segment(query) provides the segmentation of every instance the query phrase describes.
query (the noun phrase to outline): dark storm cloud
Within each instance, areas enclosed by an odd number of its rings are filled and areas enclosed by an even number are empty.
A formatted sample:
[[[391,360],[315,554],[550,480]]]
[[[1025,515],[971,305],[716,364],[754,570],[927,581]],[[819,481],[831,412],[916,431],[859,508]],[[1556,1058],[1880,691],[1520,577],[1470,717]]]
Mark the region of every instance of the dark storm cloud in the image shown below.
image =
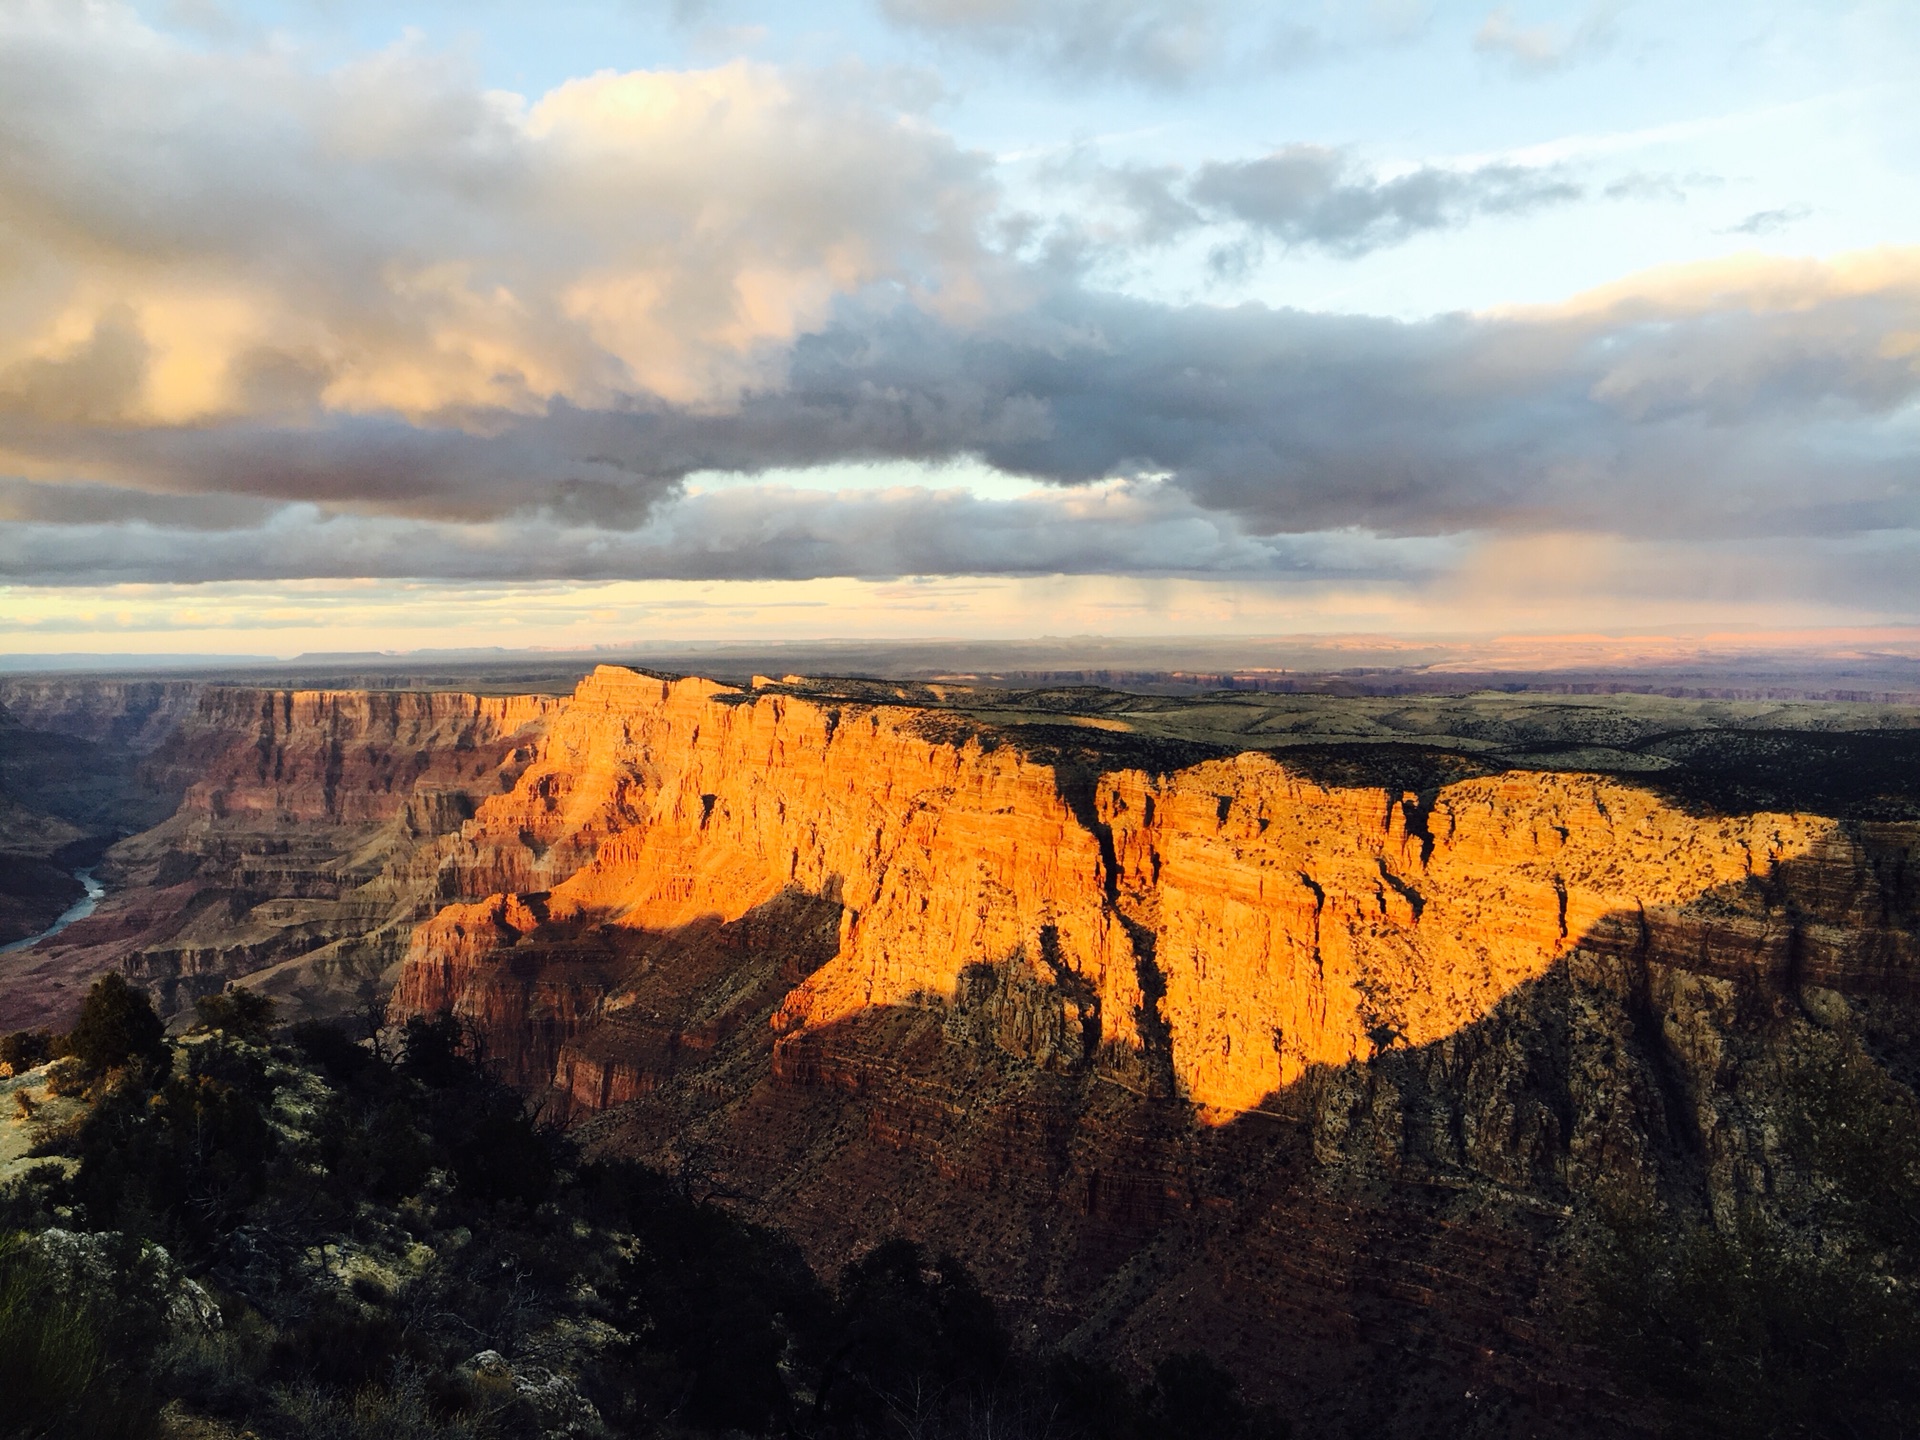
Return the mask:
[[[1454,227],[1481,215],[1511,215],[1582,198],[1583,188],[1556,170],[1497,163],[1465,170],[1424,167],[1384,180],[1364,174],[1340,151],[1320,146],[1293,145],[1251,161],[1209,163],[1199,168],[1185,192],[1190,202],[1202,208],[1243,222],[1289,246],[1313,246],[1352,256],[1404,241],[1417,233]]]
[[[678,515],[671,543],[732,574],[779,573],[794,537],[756,541],[714,506],[676,508],[677,484],[691,473],[975,456],[1002,470],[1070,487],[1110,477],[1155,476],[1240,536],[1361,528],[1389,535],[1572,529],[1668,538],[1850,533],[1920,525],[1920,445],[1910,415],[1920,376],[1898,338],[1920,327],[1919,262],[1879,283],[1815,271],[1747,277],[1726,293],[1708,270],[1686,294],[1623,298],[1584,310],[1409,322],[1262,309],[1165,306],[1065,290],[1021,311],[960,326],[906,306],[854,314],[793,346],[784,381],[717,413],[661,405],[612,412],[557,405],[538,417],[499,416],[496,434],[359,420],[301,429],[57,430],[65,459],[184,495],[217,490],[361,513],[468,522],[538,519],[542,525],[620,531]],[[982,505],[961,510],[900,504],[886,510],[889,537],[847,529],[834,553],[857,574],[859,546],[877,544],[880,571],[913,563],[1022,569],[1021,526],[1040,523],[1042,512]],[[1141,509],[1092,532],[1074,565],[1135,567],[1159,518]],[[917,552],[909,534],[919,525],[948,534]],[[1773,296],[1772,308],[1753,308],[1741,299],[1752,288]]]
[[[14,523],[0,533],[0,575],[38,584],[364,577],[493,580],[894,578],[902,575],[1223,574],[1302,578],[1423,574],[1424,555],[1355,536],[1251,537],[1228,516],[1207,512],[1171,485],[1134,482],[1075,492],[1042,492],[1023,498],[989,501],[962,489],[823,492],[779,486],[730,489],[690,496],[649,526],[622,532],[532,515],[490,525],[333,513],[299,505],[220,533],[183,534],[189,516],[151,523]]]
[[[1909,287],[1755,315],[1729,300],[1701,314],[1626,303],[1594,313],[1410,323],[1262,309],[1165,306],[1071,292],[997,325],[961,332],[904,311],[861,331],[833,330],[798,346],[786,390],[755,399],[718,428],[739,467],[760,437],[800,438],[812,454],[979,455],[1002,469],[1069,484],[1124,473],[1165,474],[1191,495],[1262,533],[1359,526],[1397,533],[1568,527],[1637,533],[1820,532],[1913,523],[1919,446],[1901,411],[1920,387],[1912,356],[1884,343],[1920,316]]]
[[[318,575],[785,577],[823,574],[1314,571],[1334,532],[1406,537],[1583,532],[1674,540],[1903,534],[1920,523],[1920,252],[1892,250],[1825,263],[1747,259],[1642,276],[1557,310],[1399,320],[1123,299],[997,252],[981,238],[998,202],[986,160],[839,81],[736,64],[707,72],[592,76],[527,106],[402,52],[319,76],[274,53],[202,54],[169,46],[117,9],[0,3],[0,478],[0,576],[47,581]],[[1371,177],[1334,151],[1294,147],[1257,160],[1134,175],[1132,205],[1166,236],[1214,216],[1285,243],[1351,254],[1444,224],[1566,200],[1564,176],[1502,165]],[[966,457],[1061,488],[1050,500],[682,493],[690,475]],[[1390,573],[1408,551],[1352,541],[1341,573]]]
[[[254,527],[266,521],[278,507],[268,503],[249,502],[227,494],[166,495],[136,489],[94,484],[36,484],[16,479],[0,478],[0,520],[11,526],[44,525],[57,526],[112,525],[135,522],[184,531],[238,530]]]

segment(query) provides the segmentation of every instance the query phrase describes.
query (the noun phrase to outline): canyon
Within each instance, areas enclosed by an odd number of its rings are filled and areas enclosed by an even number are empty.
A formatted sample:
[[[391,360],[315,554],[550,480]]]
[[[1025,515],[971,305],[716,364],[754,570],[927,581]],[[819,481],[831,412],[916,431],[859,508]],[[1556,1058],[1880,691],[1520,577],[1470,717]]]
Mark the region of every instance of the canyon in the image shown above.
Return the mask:
[[[70,829],[93,854],[108,896],[87,918],[13,957],[0,989],[0,1029],[67,1023],[92,977],[116,969],[150,990],[163,1014],[190,1012],[193,1000],[241,977],[280,1002],[289,1015],[335,1015],[385,996],[415,919],[433,907],[438,891],[432,849],[523,764],[551,699],[453,694],[255,690],[173,682],[101,687],[97,682],[14,681],[0,687],[0,707],[63,765],[8,777],[15,804],[76,810],[69,772],[90,773],[106,791]]]
[[[1899,708],[1458,695],[1413,701],[1294,696],[1174,698],[758,676],[742,685],[600,667],[567,695],[284,690],[173,682],[5,681],[0,698],[16,732],[65,762],[6,771],[10,842],[52,869],[94,845],[109,893],[94,914],[0,964],[0,1030],[64,1024],[92,976],[118,969],[174,1017],[233,980],[275,997],[286,1014],[393,1024],[450,1010],[480,1055],[595,1154],[645,1160],[697,1195],[789,1232],[824,1274],[898,1233],[961,1256],[1028,1339],[1144,1367],[1169,1350],[1205,1350],[1317,1434],[1602,1434],[1653,1428],[1657,1419],[1578,1320],[1576,1300],[1619,1215],[1677,1228],[1768,1223],[1846,1250],[1848,1173],[1814,1134],[1838,1074],[1883,1112],[1911,1118],[1920,1063],[1920,714]]]

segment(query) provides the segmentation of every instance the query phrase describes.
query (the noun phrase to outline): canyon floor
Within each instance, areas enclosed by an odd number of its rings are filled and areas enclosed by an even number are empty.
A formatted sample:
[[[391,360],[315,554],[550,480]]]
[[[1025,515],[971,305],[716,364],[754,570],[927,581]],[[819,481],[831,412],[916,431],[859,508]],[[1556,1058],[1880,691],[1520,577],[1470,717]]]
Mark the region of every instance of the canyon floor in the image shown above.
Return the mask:
[[[1385,696],[1129,690],[758,675],[726,683],[604,667],[564,686],[301,690],[193,680],[0,679],[0,942],[33,935],[67,907],[88,864],[108,889],[94,913],[0,962],[0,1031],[66,1027],[97,975],[124,974],[180,1027],[199,999],[235,982],[276,1000],[282,1018],[336,1020],[365,1032],[451,1011],[481,1059],[595,1154],[644,1162],[699,1199],[788,1232],[824,1276],[900,1234],[960,1257],[1030,1348],[1062,1347],[1145,1374],[1170,1351],[1212,1354],[1309,1435],[1892,1433],[1909,1406],[1920,1250],[1920,709],[1883,703],[1494,692]]]

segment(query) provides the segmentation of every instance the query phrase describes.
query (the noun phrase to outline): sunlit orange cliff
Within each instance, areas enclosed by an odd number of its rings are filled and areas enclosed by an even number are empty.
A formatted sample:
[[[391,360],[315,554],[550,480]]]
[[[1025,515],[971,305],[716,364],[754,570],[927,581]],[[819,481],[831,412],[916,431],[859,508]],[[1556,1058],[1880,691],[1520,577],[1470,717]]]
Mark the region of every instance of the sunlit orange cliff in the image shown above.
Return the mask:
[[[833,957],[784,995],[773,1023],[787,1044],[874,1006],[950,1006],[971,967],[1015,965],[1058,993],[1073,1041],[1118,1057],[1144,1049],[1149,1029],[1162,1032],[1176,1092],[1214,1118],[1255,1106],[1314,1067],[1445,1039],[1623,915],[1660,931],[1710,969],[1761,974],[1784,965],[1786,935],[1755,917],[1725,916],[1709,927],[1685,910],[1701,897],[1768,876],[1783,862],[1842,844],[1835,821],[1791,815],[1694,816],[1611,779],[1538,773],[1463,780],[1428,795],[1322,787],[1257,753],[1155,776],[1125,769],[1077,782],[1007,746],[933,739],[916,711],[838,705],[603,669],[584,683],[513,790],[485,801],[461,838],[465,864],[527,886],[447,908],[417,930],[394,1006],[404,1013],[476,1009],[513,948],[588,925],[660,934],[706,919],[732,922],[788,893],[828,898],[842,909]],[[570,1013],[562,1028],[580,1030],[621,1007],[613,991]]]
[[[99,909],[7,961],[0,1025],[65,1024],[94,975],[118,968],[184,1026],[198,997],[237,979],[276,998],[289,1019],[457,1014],[473,1047],[593,1155],[634,1158],[795,1239],[822,1274],[901,1232],[962,1257],[1027,1338],[1136,1367],[1182,1347],[1212,1354],[1320,1434],[1465,1433],[1496,1395],[1503,1434],[1600,1433],[1631,1409],[1572,1321],[1608,1215],[1643,1215],[1669,1235],[1704,1221],[1845,1246],[1849,1151],[1833,1149],[1835,1093],[1882,1119],[1915,1110],[1905,1075],[1920,1073],[1920,844],[1913,717],[1810,709],[1772,722],[1620,699],[1540,713],[1487,695],[1415,714],[1275,699],[1215,717],[1104,691],[1004,703],[874,683],[671,680],[604,666],[565,697],[13,682],[0,697],[19,723],[90,746],[129,736],[146,828],[106,850]],[[1251,721],[1389,742],[1234,749]],[[1600,735],[1611,771],[1539,767],[1541,736],[1588,756]],[[1158,713],[1188,728],[1156,741],[1142,730]],[[1391,743],[1404,733],[1454,736],[1425,750]]]

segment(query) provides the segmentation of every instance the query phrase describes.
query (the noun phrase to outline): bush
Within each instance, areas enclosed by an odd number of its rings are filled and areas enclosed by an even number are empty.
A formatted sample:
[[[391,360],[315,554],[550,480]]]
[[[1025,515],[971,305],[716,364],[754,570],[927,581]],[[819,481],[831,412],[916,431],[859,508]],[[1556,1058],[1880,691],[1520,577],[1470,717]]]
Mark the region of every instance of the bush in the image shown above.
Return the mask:
[[[1153,1382],[1143,1400],[1144,1433],[1170,1440],[1282,1440],[1291,1430],[1272,1410],[1247,1406],[1239,1396],[1237,1380],[1206,1356],[1190,1352],[1168,1355],[1157,1364]]]
[[[218,1037],[188,1049],[182,1069],[152,1091],[135,1085],[118,1086],[98,1098],[72,1146],[83,1164],[70,1189],[95,1227],[137,1227],[191,1265],[226,1244],[230,1231],[276,1178],[281,1146],[268,1114],[274,1091],[258,1051],[231,1045]]]
[[[81,1162],[74,1176],[48,1166],[0,1192],[0,1224],[77,1226],[105,1287],[61,1285],[43,1240],[0,1262],[0,1436],[139,1436],[163,1399],[180,1415],[279,1440],[409,1435],[525,1440],[555,1427],[549,1372],[565,1395],[590,1399],[614,1434],[807,1436],[814,1440],[994,1435],[1009,1440],[1144,1440],[1193,1435],[1248,1440],[1285,1433],[1241,1402],[1231,1377],[1197,1356],[1171,1358],[1143,1390],[1101,1365],[1018,1355],[992,1306],[959,1263],[900,1238],[876,1247],[827,1290],[789,1240],[688,1196],[668,1178],[629,1163],[582,1163],[566,1142],[529,1119],[520,1097],[479,1066],[452,1020],[414,1022],[396,1059],[315,1024],[290,1026],[267,1046],[236,1038],[259,1014],[215,1005],[206,1017],[215,1032],[171,1055],[173,1062],[100,1086],[69,1147]],[[127,1053],[141,1054],[143,1000],[105,981],[88,1000],[94,1040],[118,1027]],[[219,1328],[180,1320],[169,1288],[144,1283],[157,1258],[191,1276],[220,1306]],[[493,1349],[513,1357],[510,1370],[477,1370],[465,1358]]]
[[[0,1437],[138,1436],[149,1428],[153,1407],[129,1391],[111,1361],[114,1324],[86,1297],[73,1292],[20,1235],[0,1239],[0,1413]]]
[[[55,1045],[56,1038],[45,1029],[34,1031],[18,1031],[0,1038],[0,1063],[9,1067],[12,1074],[21,1074],[53,1058],[59,1053]]]
[[[1610,1216],[1590,1281],[1592,1337],[1611,1352],[1622,1374],[1670,1405],[1692,1435],[1734,1437],[1846,1437],[1898,1434],[1920,1410],[1920,1308],[1908,1288],[1890,1283],[1857,1259],[1808,1253],[1788,1236],[1748,1218],[1725,1234],[1705,1222],[1673,1230],[1645,1216]]]
[[[70,1056],[65,1056],[49,1066],[46,1081],[46,1088],[50,1094],[64,1098],[78,1098],[85,1095],[89,1087],[88,1069],[78,1060]]]
[[[204,1028],[259,1042],[267,1041],[273,1029],[277,1007],[273,1000],[255,991],[231,984],[224,992],[198,998],[196,1008]]]
[[[70,1051],[90,1072],[99,1073],[136,1062],[154,1063],[165,1056],[165,1029],[144,993],[134,988],[119,973],[108,973],[93,984],[86,998],[79,1019],[68,1039]]]
[[[840,1286],[836,1351],[845,1358],[822,1382],[823,1407],[836,1380],[840,1382],[839,1408],[872,1420],[927,1385],[944,1392],[990,1389],[1000,1380],[1010,1357],[1010,1342],[993,1309],[961,1265],[949,1256],[930,1258],[912,1241],[894,1238],[845,1269]]]

